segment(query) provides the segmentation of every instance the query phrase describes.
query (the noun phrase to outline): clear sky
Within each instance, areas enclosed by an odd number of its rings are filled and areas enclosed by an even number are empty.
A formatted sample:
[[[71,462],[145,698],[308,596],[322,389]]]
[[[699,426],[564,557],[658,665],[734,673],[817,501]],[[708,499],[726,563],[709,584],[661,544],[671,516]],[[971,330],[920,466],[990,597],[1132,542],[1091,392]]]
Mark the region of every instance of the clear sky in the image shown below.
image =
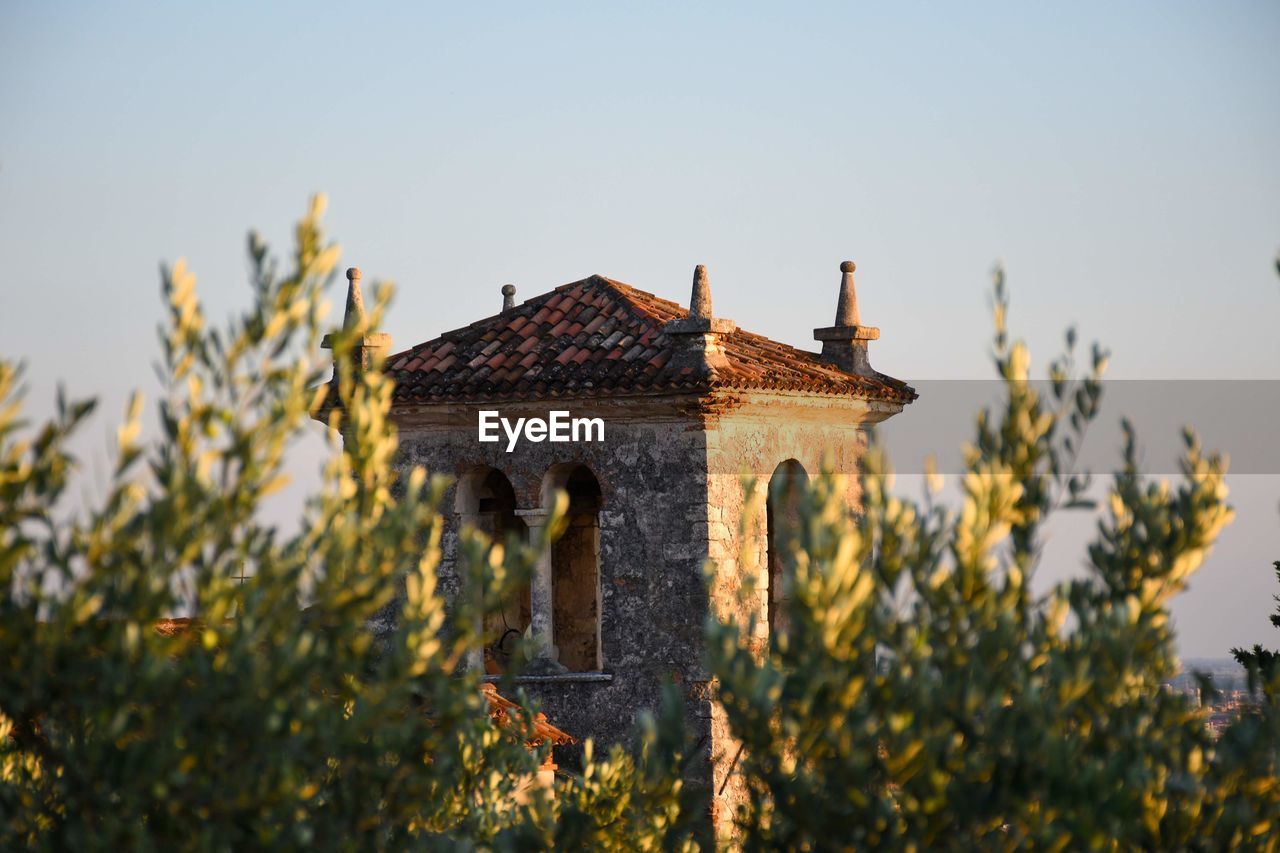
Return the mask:
[[[709,265],[716,310],[750,329],[803,347],[833,315],[840,259],[856,259],[863,320],[883,328],[872,363],[907,380],[988,377],[987,273],[996,258],[1005,262],[1013,295],[1012,325],[1044,360],[1068,323],[1111,347],[1113,378],[1276,379],[1280,362],[1280,282],[1273,265],[1280,232],[1280,3],[1266,2],[994,4],[470,4],[47,3],[7,1],[0,12],[0,354],[27,358],[33,405],[47,406],[55,382],[105,399],[92,444],[99,452],[128,387],[154,388],[159,261],[187,257],[214,318],[245,302],[244,232],[256,226],[282,248],[311,191],[330,194],[329,225],[350,263],[400,286],[386,330],[405,346],[497,311],[501,283],[516,283],[522,299],[597,271],[684,303],[695,263]],[[1222,655],[1231,644],[1280,641],[1266,621],[1280,549],[1280,477],[1232,477],[1240,519],[1175,610],[1186,655]]]

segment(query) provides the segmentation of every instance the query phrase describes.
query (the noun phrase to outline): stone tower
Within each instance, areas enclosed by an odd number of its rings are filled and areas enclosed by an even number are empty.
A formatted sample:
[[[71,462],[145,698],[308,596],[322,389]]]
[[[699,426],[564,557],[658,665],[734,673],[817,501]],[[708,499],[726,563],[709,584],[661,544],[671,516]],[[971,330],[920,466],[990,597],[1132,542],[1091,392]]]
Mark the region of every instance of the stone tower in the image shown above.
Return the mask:
[[[901,411],[916,395],[910,386],[870,369],[866,347],[880,331],[861,325],[851,261],[843,263],[835,325],[814,330],[823,352],[802,351],[751,333],[712,313],[709,277],[701,265],[695,270],[690,309],[599,275],[570,283],[516,305],[514,286],[503,286],[503,311],[389,357],[385,366],[396,382],[392,412],[400,433],[402,462],[454,477],[446,498],[441,583],[447,597],[465,595],[458,569],[459,530],[469,524],[498,535],[537,533],[557,489],[569,493],[569,523],[564,535],[543,554],[528,592],[517,594],[491,622],[486,650],[477,650],[471,663],[495,676],[506,664],[514,636],[529,635],[539,656],[520,680],[555,724],[577,737],[606,745],[628,739],[636,712],[657,705],[663,684],[673,681],[684,691],[687,729],[696,750],[690,783],[714,792],[713,818],[723,831],[741,793],[732,773],[735,750],[701,658],[702,630],[708,614],[723,616],[755,608],[764,627],[776,624],[780,563],[770,552],[776,510],[770,506],[758,542],[740,543],[741,472],[752,472],[765,484],[777,477],[804,478],[828,459],[839,469],[853,470],[866,444],[864,429]],[[519,418],[551,419],[554,410],[602,423],[603,441],[585,428],[578,441],[554,442],[526,434],[512,447],[503,431],[498,442],[479,441],[481,412],[495,411],[512,424]],[[759,591],[744,605],[738,604],[744,571],[737,560],[742,545],[759,554]],[[709,594],[702,570],[708,557],[717,565]]]

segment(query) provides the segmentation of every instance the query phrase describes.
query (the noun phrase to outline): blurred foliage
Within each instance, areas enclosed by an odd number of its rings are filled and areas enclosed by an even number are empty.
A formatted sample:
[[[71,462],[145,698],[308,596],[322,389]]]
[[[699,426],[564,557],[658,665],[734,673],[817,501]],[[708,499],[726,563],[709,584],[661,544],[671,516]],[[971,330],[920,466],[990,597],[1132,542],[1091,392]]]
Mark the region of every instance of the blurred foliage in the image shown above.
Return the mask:
[[[1251,690],[1271,690],[1274,676],[1280,675],[1280,651],[1265,648],[1260,644],[1255,644],[1251,649],[1235,648],[1231,650],[1232,656],[1246,669]],[[1276,627],[1280,627],[1280,595],[1273,596],[1277,604],[1276,610],[1270,617],[1271,624]],[[1280,560],[1272,564],[1278,581],[1280,579]],[[1276,260],[1276,271],[1280,274],[1280,253]]]
[[[1251,649],[1235,648],[1231,650],[1233,656],[1247,671],[1251,690],[1273,691],[1275,683],[1275,677],[1280,675],[1280,652],[1265,648],[1260,644],[1255,644]],[[1273,626],[1280,627],[1280,595],[1275,595],[1277,606],[1275,611],[1269,618]],[[1273,565],[1278,582],[1280,580],[1280,561],[1276,561]]]
[[[865,462],[863,515],[852,517],[841,508],[846,486],[838,475],[817,478],[785,557],[790,571],[787,626],[762,658],[744,643],[754,625],[710,624],[708,650],[733,731],[745,744],[742,771],[751,794],[737,819],[747,849],[817,849],[838,846],[922,849],[1276,848],[1280,835],[1280,716],[1273,702],[1244,717],[1216,742],[1205,727],[1207,712],[1160,685],[1178,672],[1167,609],[1230,519],[1222,459],[1204,453],[1188,432],[1179,484],[1145,482],[1137,471],[1137,442],[1127,425],[1123,467],[1113,478],[1088,556],[1090,575],[1034,596],[1029,585],[1050,514],[1061,506],[1088,506],[1085,482],[1071,473],[1076,452],[1097,410],[1106,355],[1096,347],[1086,371],[1073,368],[1075,333],[1051,369],[1050,395],[1043,399],[1028,380],[1030,357],[1025,345],[1008,341],[1003,274],[996,271],[994,361],[1008,394],[1001,410],[982,413],[968,455],[958,510],[938,505],[928,493],[920,504],[894,496],[885,458],[874,450]],[[757,507],[744,518],[758,519],[763,490],[751,488]]]
[[[582,846],[625,837],[615,813],[620,800],[655,816],[649,836],[662,838],[661,818],[679,794],[677,759],[680,733],[650,725],[638,761],[621,749],[593,764],[553,803],[530,783],[549,746],[529,749],[531,718],[500,728],[491,724],[477,675],[460,667],[481,620],[463,611],[450,632],[436,587],[440,517],[432,510],[445,483],[391,465],[398,441],[388,414],[392,383],[378,371],[355,372],[350,355],[357,337],[377,325],[391,290],[381,287],[365,325],[334,333],[337,377],[317,360],[326,303],[322,296],[340,255],[319,229],[320,197],[296,229],[296,247],[284,272],[256,236],[249,239],[254,305],[222,330],[210,328],[197,297],[194,277],[180,261],[162,275],[169,316],[161,332],[163,386],[157,440],[142,441],[140,397],[131,401],[104,496],[87,510],[63,506],[75,466],[66,444],[94,406],[60,400],[56,417],[29,435],[20,419],[19,370],[0,364],[0,848],[133,849],[175,845],[189,849]],[[309,500],[299,533],[286,538],[256,517],[261,501],[285,483],[284,457],[315,409],[329,411],[335,441],[320,492]],[[396,631],[376,648],[366,624],[388,606],[397,610]],[[165,637],[154,628],[158,617],[185,610],[197,614],[190,629]],[[506,555],[514,575],[531,564],[531,552]]]
[[[446,608],[436,588],[442,480],[397,468],[388,378],[352,368],[351,347],[380,320],[391,291],[381,288],[364,325],[334,333],[336,377],[316,357],[337,250],[320,233],[320,199],[296,228],[296,247],[283,273],[256,236],[250,243],[254,306],[221,331],[208,327],[190,274],[180,262],[166,271],[159,436],[142,441],[140,399],[131,402],[105,493],[90,508],[73,510],[63,501],[76,468],[67,444],[93,405],[61,400],[56,417],[31,431],[20,419],[19,370],[0,366],[0,848],[273,848],[692,849],[705,841],[707,807],[683,786],[683,700],[673,686],[656,714],[639,719],[633,747],[599,758],[587,743],[583,772],[559,778],[554,799],[532,782],[548,747],[530,747],[532,713],[495,727],[465,653],[482,641],[483,613],[524,582],[543,542],[494,544],[468,531],[460,554],[471,583],[485,583],[485,602]],[[1072,469],[1081,440],[1098,411],[1106,354],[1096,348],[1080,376],[1070,332],[1045,399],[1028,383],[1029,352],[1008,339],[1003,278],[997,276],[995,361],[1008,393],[1002,408],[981,414],[955,510],[929,492],[917,504],[894,495],[887,463],[874,447],[866,459],[861,513],[849,513],[841,476],[819,475],[801,497],[800,523],[786,543],[787,626],[762,650],[753,624],[709,623],[707,656],[734,736],[746,746],[736,767],[750,795],[736,816],[738,839],[747,849],[919,848],[1272,847],[1280,833],[1280,716],[1271,698],[1214,741],[1199,709],[1160,685],[1177,671],[1167,608],[1229,520],[1223,462],[1188,440],[1179,484],[1149,483],[1138,475],[1132,431],[1088,553],[1091,575],[1038,596],[1030,588],[1052,512],[1089,506],[1089,481]],[[287,537],[258,520],[260,501],[284,484],[284,456],[315,410],[327,412],[337,440],[298,533]],[[196,613],[191,629],[168,636],[155,630],[156,617],[185,609]],[[747,533],[763,516],[764,490],[748,482]],[[367,625],[391,611],[395,629],[377,645]]]

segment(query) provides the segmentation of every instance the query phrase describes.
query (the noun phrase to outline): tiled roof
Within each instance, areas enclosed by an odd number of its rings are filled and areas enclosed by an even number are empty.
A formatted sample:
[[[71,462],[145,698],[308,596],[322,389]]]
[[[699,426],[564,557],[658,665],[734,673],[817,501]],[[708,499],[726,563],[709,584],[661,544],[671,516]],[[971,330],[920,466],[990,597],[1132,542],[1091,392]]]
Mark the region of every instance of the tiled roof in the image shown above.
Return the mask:
[[[189,617],[179,617],[177,618],[164,618],[156,620],[153,624],[154,632],[163,637],[176,637],[186,635],[201,625]]]
[[[869,377],[847,373],[809,353],[739,329],[722,337],[727,364],[701,375],[691,368],[671,365],[676,343],[662,328],[667,321],[688,316],[688,311],[676,303],[599,275],[561,286],[503,312],[391,356],[386,367],[396,382],[395,401],[419,402],[585,396],[724,388],[790,390],[909,402],[917,395],[908,385],[884,375]]]
[[[500,695],[495,685],[487,683],[482,685],[491,721],[499,728],[504,728],[512,723],[512,718],[522,713],[521,706]],[[547,722],[545,714],[538,712],[534,718],[533,738],[528,745],[535,746],[547,741],[556,745],[571,744],[575,742],[574,738]]]

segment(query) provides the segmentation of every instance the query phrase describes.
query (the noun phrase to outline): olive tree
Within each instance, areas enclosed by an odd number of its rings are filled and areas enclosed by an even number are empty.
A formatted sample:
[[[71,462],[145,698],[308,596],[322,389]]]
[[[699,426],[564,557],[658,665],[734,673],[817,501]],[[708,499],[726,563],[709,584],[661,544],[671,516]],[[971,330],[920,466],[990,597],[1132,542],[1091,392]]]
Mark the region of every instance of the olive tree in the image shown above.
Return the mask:
[[[351,348],[378,322],[390,294],[382,287],[365,322],[333,334],[336,378],[316,358],[337,248],[323,238],[320,199],[296,228],[295,248],[283,271],[258,238],[250,238],[252,306],[221,330],[207,323],[191,274],[180,262],[165,270],[158,436],[143,439],[141,397],[129,404],[106,489],[89,507],[67,506],[77,467],[67,445],[93,404],[60,400],[55,417],[32,428],[21,420],[20,370],[0,360],[0,846],[60,848],[285,848],[686,849],[709,844],[706,803],[682,784],[685,748],[677,690],[638,724],[633,746],[600,756],[586,743],[583,772],[558,779],[553,797],[532,782],[548,746],[531,746],[534,710],[524,698],[506,725],[495,725],[465,654],[479,642],[484,610],[526,580],[541,543],[491,542],[472,530],[459,552],[469,582],[487,589],[483,605],[456,601],[450,619],[436,584],[443,480],[397,466],[390,379],[377,368],[355,370]],[[1088,479],[1072,471],[1082,435],[1099,411],[1105,354],[1096,348],[1083,376],[1073,368],[1073,334],[1043,393],[1029,379],[1028,349],[1008,339],[1003,281],[997,280],[995,362],[1007,394],[1001,407],[979,414],[956,507],[931,492],[916,502],[895,495],[885,455],[873,447],[862,470],[862,507],[850,513],[840,474],[819,475],[801,497],[800,525],[785,543],[788,619],[766,651],[753,642],[755,624],[709,622],[706,659],[742,754],[737,767],[751,796],[736,817],[735,841],[750,849],[904,848],[1276,847],[1280,809],[1280,686],[1273,681],[1260,708],[1213,740],[1201,709],[1160,687],[1177,669],[1167,609],[1230,519],[1222,458],[1204,453],[1189,433],[1178,483],[1150,483],[1139,474],[1131,429],[1086,555],[1092,574],[1037,595],[1031,584],[1051,514],[1088,505]],[[291,535],[261,522],[260,503],[284,483],[286,454],[315,411],[327,411],[334,439],[320,486]],[[764,518],[762,488],[748,481],[746,526]],[[377,644],[369,620],[390,611],[396,627]],[[182,630],[157,630],[158,618],[190,611]]]
[[[584,844],[659,843],[678,815],[678,747],[653,748],[671,727],[650,724],[636,759],[619,749],[595,762],[554,801],[531,782],[549,744],[531,750],[531,714],[493,726],[477,677],[461,664],[483,619],[465,608],[449,631],[435,581],[441,520],[434,508],[445,482],[419,469],[397,474],[395,427],[388,418],[392,382],[377,369],[357,371],[350,356],[357,337],[376,325],[391,291],[382,287],[365,324],[333,333],[335,379],[317,359],[326,306],[323,293],[340,255],[320,232],[321,198],[296,228],[294,251],[285,268],[251,235],[252,306],[223,329],[211,328],[197,297],[194,275],[180,261],[165,270],[158,438],[142,439],[142,397],[132,398],[103,496],[87,508],[66,506],[77,465],[66,447],[94,404],[59,400],[55,418],[31,430],[20,419],[20,370],[0,361],[0,847],[242,849],[246,847],[376,848]],[[308,500],[298,532],[287,536],[260,520],[261,501],[284,484],[286,454],[316,411],[329,411],[334,441],[319,491]],[[534,552],[470,537],[465,552],[468,571],[518,583]],[[395,611],[395,632],[375,646],[367,622],[389,606]],[[157,630],[157,619],[182,611],[194,615],[177,630]],[[644,825],[618,819],[618,801],[649,817]]]
[[[1205,727],[1206,711],[1161,686],[1178,671],[1167,605],[1201,564],[1230,517],[1223,459],[1204,452],[1188,432],[1179,483],[1148,482],[1138,473],[1136,438],[1126,424],[1122,464],[1110,484],[1087,555],[1090,574],[1036,595],[1031,584],[1048,518],[1065,507],[1089,507],[1087,479],[1072,470],[1084,432],[1099,410],[1105,353],[1096,347],[1084,374],[1073,369],[1074,333],[1050,372],[1047,393],[1030,381],[1028,348],[1008,340],[1003,275],[997,272],[994,361],[1006,392],[1003,405],[981,413],[966,453],[959,506],[949,507],[929,493],[918,502],[894,495],[888,463],[877,450],[865,461],[862,513],[846,512],[841,475],[816,477],[787,550],[787,619],[765,653],[747,643],[755,624],[708,624],[708,653],[733,733],[744,745],[741,767],[750,796],[737,817],[739,837],[748,849],[849,847],[936,848],[1266,847],[1275,849],[1280,831],[1280,715],[1271,703],[1215,741]],[[747,524],[760,517],[764,490],[749,482]]]

